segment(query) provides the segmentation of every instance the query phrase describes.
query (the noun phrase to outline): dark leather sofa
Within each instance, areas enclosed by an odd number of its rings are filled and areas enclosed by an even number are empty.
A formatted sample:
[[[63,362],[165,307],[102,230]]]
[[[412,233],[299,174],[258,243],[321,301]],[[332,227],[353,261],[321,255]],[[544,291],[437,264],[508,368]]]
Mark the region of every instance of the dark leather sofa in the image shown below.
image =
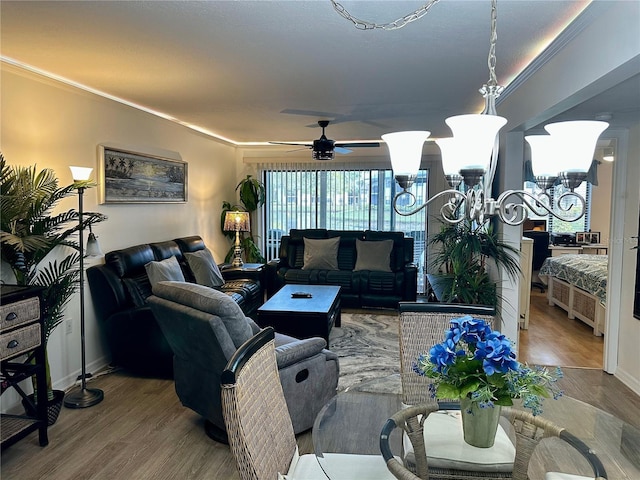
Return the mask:
[[[286,284],[315,285],[341,285],[341,305],[349,307],[372,307],[397,308],[399,301],[415,301],[417,294],[417,268],[413,261],[414,238],[405,237],[403,232],[363,231],[352,231],[317,229],[292,229],[288,235],[282,235],[278,258],[267,263],[267,292],[270,297]],[[303,269],[305,244],[303,239],[326,239],[340,237],[337,258],[338,270]],[[356,240],[370,241],[393,240],[393,246],[390,256],[390,271],[354,270],[357,258]]]
[[[144,266],[149,262],[164,260],[172,256],[176,257],[187,282],[195,283],[195,278],[183,255],[187,252],[195,252],[206,247],[200,236],[190,236],[167,241],[137,245],[105,254],[105,264],[90,267],[86,270],[95,312],[111,352],[113,366],[123,367],[132,373],[147,376],[171,377],[173,373],[173,353],[147,302],[147,298],[152,295],[151,285]],[[258,308],[263,302],[263,286],[256,278],[244,278],[238,271],[226,272],[220,268],[226,283],[218,289],[231,297],[248,317],[254,316]]]

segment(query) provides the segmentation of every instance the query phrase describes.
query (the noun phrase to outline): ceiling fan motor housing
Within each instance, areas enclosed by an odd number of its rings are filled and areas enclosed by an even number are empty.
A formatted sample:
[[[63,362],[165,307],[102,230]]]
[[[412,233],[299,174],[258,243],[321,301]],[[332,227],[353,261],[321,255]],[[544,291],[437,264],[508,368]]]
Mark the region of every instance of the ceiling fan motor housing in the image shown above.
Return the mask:
[[[320,139],[313,141],[313,148],[312,155],[313,159],[320,160],[330,160],[334,159],[335,155],[334,149],[335,147],[335,143],[333,140],[327,139],[325,135],[322,135]]]

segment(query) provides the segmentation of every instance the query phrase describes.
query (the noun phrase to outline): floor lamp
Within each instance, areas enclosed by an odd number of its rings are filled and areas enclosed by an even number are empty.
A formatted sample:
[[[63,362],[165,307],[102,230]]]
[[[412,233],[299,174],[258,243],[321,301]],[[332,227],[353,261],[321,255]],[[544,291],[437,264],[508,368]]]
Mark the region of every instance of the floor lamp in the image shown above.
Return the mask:
[[[70,167],[74,182],[79,182],[77,187],[79,202],[78,210],[79,222],[79,241],[80,267],[79,285],[80,307],[81,347],[81,384],[80,388],[66,395],[64,401],[64,405],[69,408],[83,408],[90,407],[99,403],[103,400],[104,394],[102,390],[98,389],[88,389],[86,386],[86,360],[85,337],[85,317],[84,294],[84,256],[83,233],[83,195],[86,187],[84,186],[91,174],[92,168],[80,167]]]
[[[230,211],[225,214],[224,229],[226,231],[235,231],[235,239],[234,258],[232,263],[232,267],[240,267],[243,265],[242,256],[242,247],[241,249],[239,231],[248,232],[250,221],[248,212],[240,211]]]

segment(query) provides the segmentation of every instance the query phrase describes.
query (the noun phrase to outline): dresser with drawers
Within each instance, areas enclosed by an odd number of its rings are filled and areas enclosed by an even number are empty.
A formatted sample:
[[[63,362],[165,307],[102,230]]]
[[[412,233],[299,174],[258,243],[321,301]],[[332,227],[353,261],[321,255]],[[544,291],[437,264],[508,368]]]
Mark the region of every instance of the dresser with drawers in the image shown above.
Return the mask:
[[[39,445],[44,446],[48,445],[47,422],[47,386],[46,379],[44,329],[42,317],[41,296],[43,288],[39,287],[10,285],[0,285],[0,356],[1,364],[0,371],[1,393],[13,388],[27,403],[31,401],[20,383],[35,376],[37,384],[37,399],[35,407],[36,416],[9,414],[2,414],[0,430],[2,450],[38,429],[39,435]]]

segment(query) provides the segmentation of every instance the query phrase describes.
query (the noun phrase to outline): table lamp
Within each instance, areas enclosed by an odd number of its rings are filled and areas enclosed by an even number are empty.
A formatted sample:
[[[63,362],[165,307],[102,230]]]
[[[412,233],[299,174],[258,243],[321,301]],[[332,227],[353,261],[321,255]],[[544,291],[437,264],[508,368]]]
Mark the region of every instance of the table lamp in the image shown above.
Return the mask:
[[[235,231],[235,241],[234,258],[232,263],[232,267],[240,267],[244,264],[241,257],[242,253],[239,232],[241,231],[246,232],[250,231],[250,220],[248,212],[240,211],[230,211],[225,214],[224,231]]]

